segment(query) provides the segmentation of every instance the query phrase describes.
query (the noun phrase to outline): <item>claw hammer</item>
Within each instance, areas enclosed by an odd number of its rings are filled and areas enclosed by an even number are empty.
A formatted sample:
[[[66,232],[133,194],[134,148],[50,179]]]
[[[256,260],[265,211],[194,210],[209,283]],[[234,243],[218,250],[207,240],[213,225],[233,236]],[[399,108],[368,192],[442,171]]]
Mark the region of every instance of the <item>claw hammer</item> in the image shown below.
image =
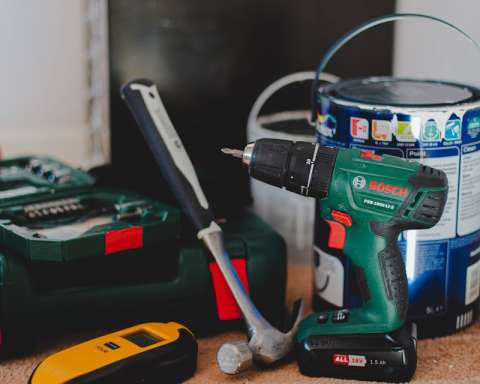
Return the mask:
[[[299,301],[293,312],[294,323],[289,332],[283,333],[272,326],[259,312],[244,289],[225,249],[222,230],[216,223],[210,206],[204,194],[191,161],[164,107],[155,84],[149,80],[134,80],[124,85],[121,90],[121,94],[131,111],[164,177],[175,194],[179,203],[197,231],[197,238],[202,241],[217,263],[242,313],[247,329],[248,342],[225,343],[217,352],[217,361],[220,368],[224,373],[235,374],[245,370],[254,361],[269,365],[285,357],[293,347],[294,337],[303,313],[303,301]]]

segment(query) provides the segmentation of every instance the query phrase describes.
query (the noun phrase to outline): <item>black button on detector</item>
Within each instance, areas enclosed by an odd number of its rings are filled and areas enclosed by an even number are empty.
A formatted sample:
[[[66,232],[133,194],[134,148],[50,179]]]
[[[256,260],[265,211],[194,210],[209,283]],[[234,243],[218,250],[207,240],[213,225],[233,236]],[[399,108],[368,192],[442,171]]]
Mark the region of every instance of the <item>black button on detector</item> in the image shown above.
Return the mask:
[[[325,324],[328,321],[329,315],[328,313],[320,313],[317,318],[317,323],[321,324]]]
[[[116,349],[120,348],[120,346],[112,342],[108,342],[104,344],[104,345],[112,350],[116,350]]]
[[[347,322],[348,320],[349,312],[346,310],[339,310],[341,311],[337,311],[332,314],[332,322],[336,323],[340,323]]]

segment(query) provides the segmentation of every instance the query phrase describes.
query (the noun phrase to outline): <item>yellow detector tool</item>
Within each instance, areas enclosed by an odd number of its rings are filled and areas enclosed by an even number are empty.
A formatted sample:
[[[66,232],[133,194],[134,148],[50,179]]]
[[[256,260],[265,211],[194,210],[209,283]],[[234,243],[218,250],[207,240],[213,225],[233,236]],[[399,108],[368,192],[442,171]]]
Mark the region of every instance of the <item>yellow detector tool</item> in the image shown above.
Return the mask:
[[[29,382],[31,384],[119,384],[177,383],[183,381],[192,376],[196,368],[198,346],[193,334],[185,327],[177,323],[145,323],[87,341],[52,355],[42,362],[35,370]]]

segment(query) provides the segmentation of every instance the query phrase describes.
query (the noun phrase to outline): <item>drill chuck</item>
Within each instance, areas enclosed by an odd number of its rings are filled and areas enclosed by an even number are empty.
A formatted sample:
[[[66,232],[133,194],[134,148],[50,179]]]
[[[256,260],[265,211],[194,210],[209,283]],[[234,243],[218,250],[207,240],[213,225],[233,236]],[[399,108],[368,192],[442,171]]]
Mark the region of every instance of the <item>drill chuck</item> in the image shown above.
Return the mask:
[[[236,157],[241,157],[243,162],[249,169],[250,176],[266,183],[303,195],[318,198],[326,197],[338,149],[307,142],[294,142],[286,140],[272,139],[260,139],[253,143],[248,144],[243,152],[234,150],[222,150],[226,153]]]

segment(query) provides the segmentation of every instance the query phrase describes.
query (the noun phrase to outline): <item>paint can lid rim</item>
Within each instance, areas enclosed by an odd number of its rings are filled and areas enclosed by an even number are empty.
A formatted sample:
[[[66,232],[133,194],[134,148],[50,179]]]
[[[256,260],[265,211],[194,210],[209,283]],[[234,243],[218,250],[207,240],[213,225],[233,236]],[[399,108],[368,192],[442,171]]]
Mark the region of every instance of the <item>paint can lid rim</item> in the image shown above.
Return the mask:
[[[457,105],[473,102],[480,100],[480,90],[475,87],[452,82],[406,78],[385,77],[379,77],[357,78],[341,81],[318,88],[320,98],[325,97],[348,101],[355,103],[385,106],[410,107],[437,107]]]

